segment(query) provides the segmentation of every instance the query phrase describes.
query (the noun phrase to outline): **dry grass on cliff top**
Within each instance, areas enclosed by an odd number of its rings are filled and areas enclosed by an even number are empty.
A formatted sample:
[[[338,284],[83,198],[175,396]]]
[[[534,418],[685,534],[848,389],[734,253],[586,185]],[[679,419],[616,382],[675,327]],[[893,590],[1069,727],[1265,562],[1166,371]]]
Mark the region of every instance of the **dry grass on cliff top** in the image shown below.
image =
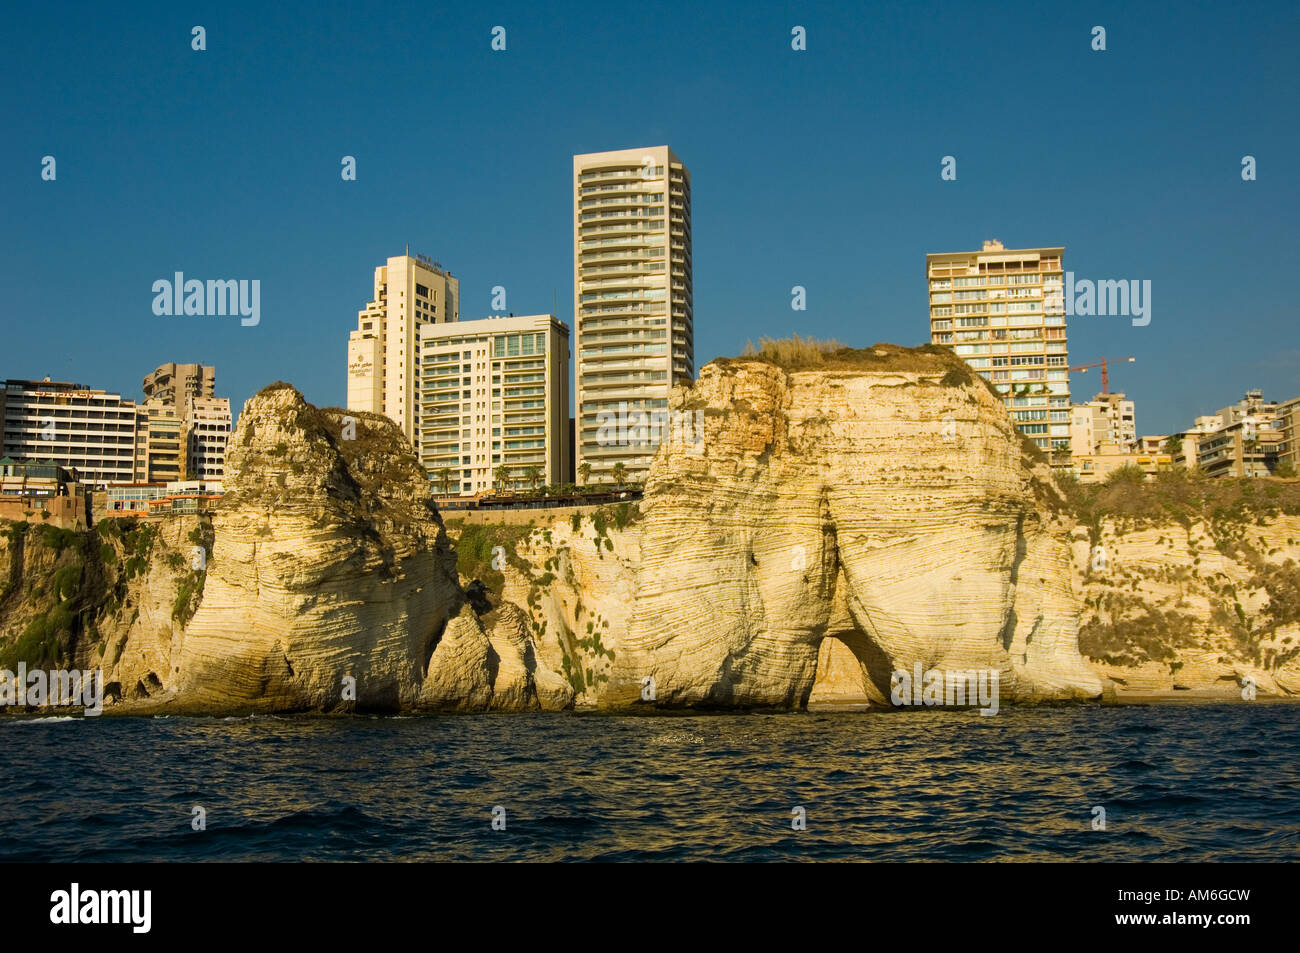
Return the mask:
[[[1111,474],[1103,484],[1085,486],[1068,477],[1058,477],[1057,482],[1066,496],[1069,508],[1082,524],[1097,527],[1107,517],[1117,518],[1137,525],[1171,521],[1187,526],[1199,521],[1226,526],[1258,523],[1281,514],[1300,515],[1300,481],[1269,478],[1213,479],[1197,471],[1179,467],[1158,474],[1148,482],[1138,468],[1124,468]]]
[[[931,344],[910,348],[888,343],[878,343],[866,348],[852,348],[834,340],[820,340],[811,336],[802,337],[796,333],[789,338],[777,339],[762,337],[757,347],[749,340],[739,358],[717,358],[713,363],[724,366],[744,361],[759,361],[769,363],[788,371],[815,370],[848,370],[878,372],[906,372],[941,375],[940,384],[959,387],[983,385],[1000,400],[1000,396],[985,379],[971,370],[969,365],[948,348]]]

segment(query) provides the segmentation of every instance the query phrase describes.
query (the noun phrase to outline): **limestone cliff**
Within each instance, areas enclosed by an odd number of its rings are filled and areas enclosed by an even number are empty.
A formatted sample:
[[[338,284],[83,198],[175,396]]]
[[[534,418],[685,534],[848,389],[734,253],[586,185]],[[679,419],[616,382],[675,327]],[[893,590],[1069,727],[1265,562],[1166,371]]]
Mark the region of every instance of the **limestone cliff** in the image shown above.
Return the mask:
[[[702,439],[660,447],[634,528],[606,550],[592,530],[570,533],[556,526],[551,544],[533,534],[524,550],[537,571],[554,571],[560,580],[533,616],[553,637],[543,639],[543,654],[568,656],[583,680],[584,697],[612,709],[638,704],[652,684],[656,706],[796,708],[807,702],[817,677],[819,653],[828,639],[846,647],[854,663],[841,666],[842,693],[885,702],[894,669],[999,670],[1006,699],[1095,698],[1103,684],[1077,653],[1077,606],[1071,595],[1069,527],[1046,500],[1057,495],[1043,470],[1035,470],[999,401],[957,359],[939,350],[881,347],[844,353],[828,365],[791,370],[763,360],[718,360],[704,368],[693,390],[678,394],[674,410],[703,411]]]
[[[132,520],[107,520],[88,532],[11,524],[0,540],[0,577],[8,580],[0,597],[0,668],[13,669],[19,661],[33,668],[101,669],[108,700],[143,700],[160,692],[173,671],[172,653],[183,622],[197,593],[195,586],[201,575],[190,568],[190,553],[203,539],[203,528],[198,517],[176,517],[145,524]]]
[[[563,514],[528,511],[475,527],[459,516],[454,547],[410,447],[387,417],[313,408],[289,385],[273,385],[246,403],[228,455],[227,492],[210,519],[106,522],[87,534],[11,528],[0,543],[0,658],[104,668],[111,695],[130,711],[453,710],[721,708],[799,708],[811,701],[887,704],[894,670],[998,671],[1003,703],[1189,689],[1235,692],[1248,676],[1263,694],[1297,692],[1300,500],[1278,499],[1255,507],[1200,487],[1193,508],[1169,505],[1167,482],[1087,495],[1057,484],[1021,440],[989,387],[946,350],[880,345],[804,363],[755,358],[714,361],[672,403],[701,425],[687,440],[671,438],[657,452],[642,501]]]
[[[227,456],[226,493],[211,519],[105,520],[92,532],[40,531],[10,529],[0,555],[9,583],[0,601],[0,656],[43,666],[102,667],[109,698],[134,711],[219,712],[318,710],[495,709],[565,708],[573,694],[561,675],[538,667],[536,650],[516,608],[483,606],[475,613],[457,578],[456,561],[410,445],[385,416],[316,409],[289,385],[272,385],[246,404]]]
[[[1074,533],[1074,586],[1081,608],[1080,648],[1106,677],[1118,697],[1172,693],[1237,697],[1251,683],[1259,694],[1300,695],[1300,483],[1293,481],[1211,481],[1175,472],[1150,484],[1126,485],[1122,479],[1095,493],[1082,507],[1083,522]]]
[[[315,409],[289,386],[268,388],[245,406],[227,458],[226,494],[213,518],[215,540],[201,604],[184,632],[175,693],[188,704],[294,709],[528,708],[565,706],[569,696],[548,672],[535,679],[532,646],[514,618],[485,617],[483,624],[467,606],[456,573],[456,563],[418,461],[392,422],[380,415]],[[461,669],[474,670],[478,681],[464,679]]]

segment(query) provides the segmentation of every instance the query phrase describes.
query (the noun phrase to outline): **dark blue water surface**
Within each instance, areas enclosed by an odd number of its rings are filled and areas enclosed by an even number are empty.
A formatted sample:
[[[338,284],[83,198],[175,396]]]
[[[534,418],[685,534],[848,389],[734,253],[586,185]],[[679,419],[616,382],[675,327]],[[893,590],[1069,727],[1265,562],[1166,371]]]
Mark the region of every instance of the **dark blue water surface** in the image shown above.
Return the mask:
[[[1300,706],[1257,704],[1004,709],[996,718],[958,711],[627,717],[564,714],[401,717],[333,717],[0,719],[0,860],[564,860],[712,859],[725,860],[1295,860],[1300,854]],[[206,809],[207,830],[191,830],[193,806]],[[1095,805],[1106,809],[1106,831],[1092,830]],[[794,807],[805,808],[808,829],[792,830]],[[492,810],[504,807],[506,830],[492,830]]]

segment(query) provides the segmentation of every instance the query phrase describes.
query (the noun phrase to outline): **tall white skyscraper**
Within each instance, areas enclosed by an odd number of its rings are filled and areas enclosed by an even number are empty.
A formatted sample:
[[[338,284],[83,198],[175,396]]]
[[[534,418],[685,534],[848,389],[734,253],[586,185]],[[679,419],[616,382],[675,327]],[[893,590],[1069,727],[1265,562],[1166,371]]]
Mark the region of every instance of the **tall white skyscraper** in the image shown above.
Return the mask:
[[[575,426],[576,460],[592,465],[591,482],[609,482],[612,467],[621,461],[630,480],[642,480],[657,447],[639,438],[634,442],[607,439],[609,432],[643,434],[646,428],[602,428],[601,422],[617,415],[666,414],[668,394],[675,384],[690,385],[694,376],[691,194],[689,171],[667,145],[573,156],[576,401]]]

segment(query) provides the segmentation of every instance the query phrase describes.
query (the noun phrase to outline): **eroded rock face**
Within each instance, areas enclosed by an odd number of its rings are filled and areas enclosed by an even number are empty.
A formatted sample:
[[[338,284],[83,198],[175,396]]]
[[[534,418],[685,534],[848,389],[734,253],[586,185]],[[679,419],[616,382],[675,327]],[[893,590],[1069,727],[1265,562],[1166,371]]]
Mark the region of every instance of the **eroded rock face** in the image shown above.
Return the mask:
[[[500,621],[486,632],[468,608],[441,520],[428,496],[426,476],[395,426],[385,417],[351,411],[356,433],[345,429],[344,412],[312,408],[291,386],[271,387],[247,403],[228,454],[226,493],[213,520],[215,538],[202,600],[184,634],[175,689],[183,704],[226,708],[246,706],[274,710],[351,708],[344,679],[355,679],[355,708],[388,710],[445,707],[466,710],[557,706],[556,679],[531,676],[532,644]]]
[[[647,486],[633,604],[600,705],[616,708],[637,703],[650,677],[660,705],[799,707],[810,697],[823,638],[834,636],[854,653],[872,698],[885,701],[895,669],[999,670],[1004,699],[1097,697],[1102,682],[1079,656],[1067,525],[1055,523],[1044,498],[1054,492],[1045,472],[1032,472],[1008,417],[989,390],[948,356],[880,347],[880,370],[867,366],[789,372],[761,361],[721,361],[706,366],[681,407],[704,410],[705,434],[698,444],[661,447]]]
[[[1081,526],[1074,532],[1074,584],[1082,605],[1080,644],[1085,655],[1111,681],[1117,697],[1180,693],[1241,699],[1243,691],[1278,696],[1300,695],[1300,516],[1279,513],[1267,518],[1230,521],[1185,520],[1134,521],[1107,517],[1091,528]]]

